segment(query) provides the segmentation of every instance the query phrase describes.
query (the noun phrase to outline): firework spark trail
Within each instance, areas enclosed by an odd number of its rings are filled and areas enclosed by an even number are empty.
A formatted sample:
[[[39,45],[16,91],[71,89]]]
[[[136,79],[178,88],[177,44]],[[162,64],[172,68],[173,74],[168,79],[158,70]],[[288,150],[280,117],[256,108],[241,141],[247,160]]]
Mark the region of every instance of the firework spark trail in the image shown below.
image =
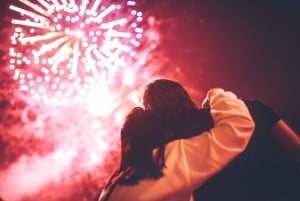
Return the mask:
[[[11,37],[10,60],[10,69],[14,71],[14,78],[19,81],[21,90],[28,93],[33,97],[46,103],[59,103],[58,99],[69,98],[67,97],[61,97],[66,94],[70,97],[85,93],[93,82],[102,82],[98,79],[106,80],[115,78],[118,72],[127,66],[132,57],[136,55],[135,48],[139,45],[143,31],[138,25],[142,23],[142,13],[135,10],[135,1],[128,1],[111,4],[107,1],[96,0],[94,1],[83,0],[79,3],[65,0],[60,1],[54,0],[49,1],[41,0],[20,0],[9,7],[13,12],[21,15],[12,20],[12,24],[16,27],[14,33]],[[41,70],[36,73],[32,73],[32,68]],[[69,87],[59,87],[61,82]],[[74,87],[73,82],[79,83]],[[40,86],[45,89],[39,91]],[[47,72],[41,69],[49,69]],[[124,10],[129,13],[124,14]],[[28,77],[29,72],[32,76]],[[58,77],[59,81],[55,81]],[[99,76],[103,74],[106,76]]]
[[[66,183],[74,183],[72,177],[80,178],[87,172],[91,171],[102,179],[92,178],[96,181],[103,182],[103,176],[110,173],[112,167],[105,169],[103,161],[106,151],[114,151],[117,156],[119,131],[125,115],[132,106],[141,104],[140,93],[146,81],[148,81],[153,70],[158,67],[158,63],[152,63],[148,71],[141,69],[144,65],[155,60],[150,56],[154,46],[160,41],[151,36],[142,37],[144,30],[138,26],[142,21],[143,14],[134,9],[135,1],[130,1],[112,6],[105,0],[83,1],[78,6],[74,0],[62,0],[58,1],[48,0],[20,1],[10,7],[14,14],[22,14],[12,20],[14,29],[11,39],[9,53],[10,59],[8,68],[13,72],[14,79],[20,84],[21,94],[18,90],[15,94],[27,102],[29,109],[23,110],[22,120],[14,131],[23,135],[20,139],[20,143],[24,138],[30,141],[37,139],[44,140],[38,146],[45,147],[50,144],[51,149],[45,149],[43,155],[39,154],[37,150],[29,150],[30,154],[19,153],[18,158],[0,173],[0,186],[1,193],[12,200],[32,201],[36,194],[42,193],[44,200],[59,201],[58,196],[67,194],[63,200],[75,200],[70,198],[79,188],[70,189],[62,187]],[[60,191],[54,196],[50,194],[49,189],[42,189],[54,182]],[[10,148],[13,155],[19,146],[32,147],[25,143],[17,144]],[[35,120],[28,120],[28,113],[31,109],[37,114]],[[147,45],[136,53],[134,49],[142,43]],[[46,173],[49,169],[53,169],[50,175]],[[41,28],[32,27],[31,24],[43,27]],[[116,160],[109,162],[115,166]],[[11,185],[16,186],[12,192]],[[124,10],[129,12],[126,17]],[[35,175],[39,178],[31,179]],[[27,188],[29,181],[31,188]],[[28,198],[21,198],[27,194]],[[33,101],[32,97],[36,100],[42,101]],[[99,186],[96,190],[98,194]]]

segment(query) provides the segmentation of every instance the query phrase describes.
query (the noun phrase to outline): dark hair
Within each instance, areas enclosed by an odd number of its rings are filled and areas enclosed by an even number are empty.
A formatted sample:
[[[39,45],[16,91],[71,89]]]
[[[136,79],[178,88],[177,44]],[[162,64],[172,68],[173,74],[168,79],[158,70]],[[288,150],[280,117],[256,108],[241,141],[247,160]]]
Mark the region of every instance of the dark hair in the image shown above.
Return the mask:
[[[162,176],[162,169],[164,165],[163,157],[165,140],[164,135],[167,135],[164,131],[163,127],[155,118],[150,111],[146,111],[140,107],[134,107],[131,111],[127,116],[125,121],[121,130],[121,162],[119,167],[112,177],[114,177],[111,180],[118,178],[118,183],[122,184],[129,185],[137,184],[140,179],[147,178],[158,178]],[[154,148],[158,148],[158,153],[154,157],[152,152]]]
[[[188,117],[191,111],[194,111],[198,109],[197,105],[193,101],[192,99],[182,85],[178,82],[166,79],[157,79],[145,86],[143,98],[143,103],[144,107],[148,110],[152,110],[155,115],[165,124],[166,129],[168,129],[172,132],[171,128],[179,123],[184,119]]]
[[[175,139],[184,138],[188,138],[212,127],[211,123],[200,125],[199,122],[205,121],[206,118],[212,122],[209,110],[203,110],[199,111],[196,105],[183,87],[177,82],[164,79],[159,79],[147,85],[145,89],[143,100],[146,110],[140,107],[136,107],[128,114],[121,130],[121,161],[120,165],[109,180],[106,186],[112,186],[117,183],[127,185],[137,184],[142,178],[158,178],[162,176],[162,169],[164,166],[164,150],[165,144]],[[153,148],[158,148],[157,154],[153,156]],[[190,129],[194,124],[198,126],[194,129]]]
[[[144,92],[143,99],[144,108],[151,109],[157,112],[164,113],[171,115],[183,114],[186,110],[194,109],[198,108],[191,98],[187,92],[180,83],[171,80],[163,79],[158,79],[146,85]]]

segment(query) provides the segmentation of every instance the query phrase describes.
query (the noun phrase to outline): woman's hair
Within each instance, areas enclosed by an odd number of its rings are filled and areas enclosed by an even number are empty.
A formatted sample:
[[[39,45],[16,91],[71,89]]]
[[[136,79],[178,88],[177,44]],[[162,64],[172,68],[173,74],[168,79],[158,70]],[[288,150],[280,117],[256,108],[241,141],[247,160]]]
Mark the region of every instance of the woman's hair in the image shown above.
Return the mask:
[[[171,80],[163,79],[157,79],[145,86],[143,98],[143,104],[146,110],[151,110],[157,117],[159,119],[164,123],[166,128],[169,128],[179,123],[189,115],[191,111],[194,111],[198,109],[197,105],[193,101],[187,92],[180,83]]]
[[[144,92],[143,99],[144,108],[151,109],[155,111],[163,113],[168,112],[168,114],[173,115],[176,113],[181,113],[187,110],[193,109],[197,109],[197,107],[187,92],[180,83],[171,80],[163,79],[158,79],[146,85]]]
[[[158,178],[162,176],[162,169],[164,166],[164,150],[165,144],[175,139],[190,137],[208,128],[202,127],[195,131],[193,130],[181,129],[181,127],[189,127],[190,122],[195,123],[191,120],[197,115],[197,107],[192,100],[185,89],[178,83],[174,81],[163,79],[159,79],[147,85],[145,89],[143,100],[146,110],[140,107],[133,108],[129,114],[128,114],[121,130],[121,162],[119,167],[108,181],[108,185],[113,185],[117,183],[127,185],[137,184],[141,179],[148,178]],[[158,148],[155,156],[153,153],[153,148]],[[176,133],[181,133],[184,135],[177,135]],[[174,125],[180,126],[176,129]],[[202,120],[201,117],[197,123]],[[192,135],[185,135],[190,133]],[[209,111],[207,113],[209,116]]]
[[[164,129],[162,125],[155,118],[150,111],[146,111],[140,107],[134,107],[131,111],[127,116],[124,124],[121,130],[121,162],[119,168],[115,173],[115,177],[118,177],[118,183],[130,185],[137,184],[140,179],[147,178],[159,178],[162,174],[162,169],[164,165],[163,154],[164,135],[165,135]],[[153,155],[153,148],[158,148],[158,154]]]

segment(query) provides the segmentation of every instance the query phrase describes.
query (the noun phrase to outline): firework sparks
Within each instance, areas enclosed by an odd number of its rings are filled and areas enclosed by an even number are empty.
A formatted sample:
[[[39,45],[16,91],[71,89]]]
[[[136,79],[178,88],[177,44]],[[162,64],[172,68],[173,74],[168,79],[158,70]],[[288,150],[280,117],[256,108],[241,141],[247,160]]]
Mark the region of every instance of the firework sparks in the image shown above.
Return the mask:
[[[126,113],[134,106],[141,105],[140,93],[145,83],[149,81],[163,60],[160,54],[153,55],[153,51],[160,41],[160,36],[155,27],[150,24],[142,24],[144,15],[135,9],[136,5],[135,1],[123,1],[119,4],[111,3],[107,0],[83,0],[79,1],[71,0],[16,0],[10,7],[12,17],[10,31],[10,45],[7,54],[10,60],[6,69],[10,69],[13,74],[13,78],[20,86],[19,90],[14,90],[13,96],[24,101],[24,108],[19,108],[16,114],[14,105],[7,111],[17,116],[13,119],[7,118],[5,122],[9,122],[10,127],[0,122],[0,126],[5,135],[5,142],[10,144],[5,151],[4,163],[0,173],[1,182],[0,186],[1,196],[6,196],[7,200],[32,200],[36,197],[43,200],[74,200],[79,189],[89,189],[80,193],[91,200],[98,195],[99,188],[104,184],[104,180],[111,172],[119,158],[119,132]],[[47,174],[50,165],[52,170],[51,174]],[[10,96],[7,103],[13,103]],[[49,195],[55,190],[56,196]],[[92,193],[88,194],[90,189],[95,189]],[[36,174],[39,178],[31,179]],[[141,25],[148,28],[144,31]],[[97,186],[91,187],[91,182]],[[92,176],[85,177],[92,172]],[[30,184],[31,189],[26,187]]]
[[[142,21],[143,14],[135,9],[136,4],[135,1],[127,1],[117,4],[115,3],[111,4],[106,1],[96,0],[95,1],[83,0],[79,3],[73,0],[63,0],[59,1],[55,0],[19,0],[9,7],[17,16],[11,21],[15,27],[14,32],[11,37],[11,46],[9,51],[10,59],[10,68],[14,73],[14,79],[19,81],[21,90],[29,94],[37,100],[47,103],[56,103],[61,102],[69,97],[79,97],[85,94],[91,84],[106,81],[115,77],[119,71],[125,68],[129,60],[136,55],[135,48],[140,45],[140,41],[144,30],[138,26]]]

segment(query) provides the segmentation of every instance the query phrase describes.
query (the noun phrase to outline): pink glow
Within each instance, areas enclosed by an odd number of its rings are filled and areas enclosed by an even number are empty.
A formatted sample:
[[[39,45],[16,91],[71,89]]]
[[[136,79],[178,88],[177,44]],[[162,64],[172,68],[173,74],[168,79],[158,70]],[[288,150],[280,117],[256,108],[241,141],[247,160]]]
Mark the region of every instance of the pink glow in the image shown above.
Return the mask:
[[[66,2],[72,3],[76,1],[36,1],[32,0],[25,3],[17,3],[19,10],[11,6],[12,12],[23,13],[25,18],[29,18],[37,23],[44,23],[42,30],[31,26],[35,23],[13,21],[10,47],[8,54],[10,58],[7,67],[13,74],[14,79],[21,88],[11,89],[11,93],[4,91],[4,96],[8,103],[0,122],[0,130],[4,132],[0,142],[9,146],[4,150],[0,172],[0,196],[10,201],[26,201],[45,200],[49,201],[94,199],[98,194],[106,178],[114,168],[119,159],[119,132],[126,113],[135,105],[141,105],[140,95],[144,85],[151,77],[160,64],[151,58],[152,52],[160,40],[147,34],[140,39],[135,37],[136,33],[144,35],[143,29],[138,28],[142,23],[133,20],[134,26],[126,23],[123,16],[118,13],[125,5],[113,6],[109,12],[102,5],[108,5],[107,1],[90,1],[91,11],[99,11],[97,20],[106,20],[104,16],[108,17],[110,12],[116,12],[116,16],[121,19],[122,29],[98,30],[89,30],[89,24],[76,23],[80,29],[64,29],[64,23],[59,23],[62,18],[59,14],[63,12],[71,12],[66,6]],[[51,22],[46,22],[42,14],[41,9],[53,12],[58,26],[51,27]],[[106,27],[114,28],[118,26],[114,20],[108,19]],[[80,18],[81,14],[68,17],[69,22],[75,23]],[[129,13],[127,17],[131,19],[142,15],[141,12]],[[62,6],[63,10],[52,10],[51,4],[58,4]],[[129,1],[128,6],[135,6],[135,1]],[[107,40],[100,39],[106,33]],[[82,6],[81,11],[90,8]],[[136,51],[140,44],[145,45]],[[41,8],[33,6],[33,2]],[[49,28],[50,32],[43,32]],[[151,64],[151,68],[144,67]],[[149,26],[154,31],[155,27]]]

